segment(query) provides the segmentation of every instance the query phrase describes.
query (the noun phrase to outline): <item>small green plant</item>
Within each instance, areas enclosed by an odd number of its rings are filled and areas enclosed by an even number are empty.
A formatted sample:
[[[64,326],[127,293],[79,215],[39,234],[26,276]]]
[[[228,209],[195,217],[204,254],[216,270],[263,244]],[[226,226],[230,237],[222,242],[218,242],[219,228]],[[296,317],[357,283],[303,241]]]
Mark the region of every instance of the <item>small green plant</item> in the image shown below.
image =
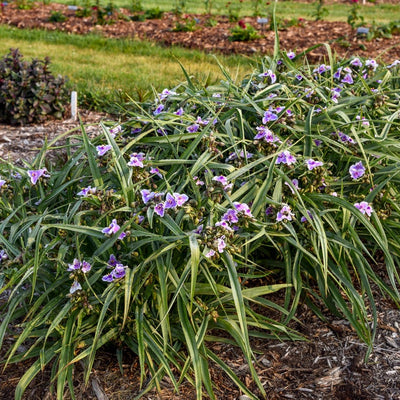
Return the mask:
[[[315,10],[312,14],[311,16],[315,18],[316,21],[318,21],[322,20],[329,15],[329,12],[327,8],[325,7],[324,6],[324,0],[317,0],[316,2],[316,6]]]
[[[145,11],[144,15],[146,19],[161,19],[164,13],[159,7],[155,7],[157,8],[152,8]]]
[[[213,0],[203,0],[206,14],[211,15],[212,12]]]
[[[252,25],[248,24],[247,24],[242,20],[240,20],[236,26],[230,30],[231,34],[229,38],[230,41],[251,41],[260,38],[260,36],[258,32]]]
[[[364,23],[364,19],[362,15],[359,14],[360,8],[360,4],[359,6],[358,0],[352,0],[352,6],[350,12],[348,16],[347,21],[351,26],[353,29],[360,26]]]
[[[263,4],[264,3],[263,0],[252,0],[253,10],[253,16],[262,16],[261,7]]]
[[[218,25],[218,21],[216,19],[212,18],[207,18],[204,24],[207,27],[213,27]]]
[[[85,7],[81,8],[78,8],[75,13],[75,16],[79,18],[83,18],[90,17],[92,15],[92,11],[90,7]]]
[[[61,11],[52,11],[50,16],[48,20],[50,22],[64,22],[68,19],[67,18]]]
[[[240,10],[240,5],[233,1],[228,1],[225,6],[228,14],[228,18],[230,22],[235,22],[239,20]]]
[[[141,0],[131,0],[130,9],[133,12],[138,12],[143,11],[143,7],[142,2]]]
[[[43,60],[34,59],[30,62],[24,60],[18,49],[11,49],[9,54],[0,60],[0,120],[13,124],[28,124],[44,120],[50,116],[58,118],[62,118],[65,108],[68,103],[68,91],[65,87],[65,80],[62,76],[54,77],[50,71],[50,61],[48,57]]]
[[[16,3],[17,8],[21,10],[27,10],[32,8],[33,6],[33,1],[31,0],[17,0]]]
[[[186,0],[175,0],[174,7],[172,10],[172,12],[176,15],[180,15],[185,12],[186,6]]]
[[[195,19],[196,18],[189,18],[184,20],[176,22],[176,24],[174,28],[173,29],[174,32],[192,32],[198,29],[198,25]]]

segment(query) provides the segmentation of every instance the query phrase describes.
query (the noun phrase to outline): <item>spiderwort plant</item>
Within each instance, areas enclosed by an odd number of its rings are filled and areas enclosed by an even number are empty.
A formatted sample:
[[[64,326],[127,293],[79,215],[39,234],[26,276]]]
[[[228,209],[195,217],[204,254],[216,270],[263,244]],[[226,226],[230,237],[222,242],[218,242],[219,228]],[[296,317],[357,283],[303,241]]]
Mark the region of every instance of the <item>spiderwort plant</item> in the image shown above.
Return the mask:
[[[399,250],[400,150],[392,144],[398,140],[398,66],[394,62],[389,69],[370,59],[331,60],[322,65],[294,67],[289,54],[265,59],[261,68],[237,86],[230,78],[216,87],[197,87],[192,81],[156,94],[154,100],[141,104],[123,124],[102,124],[102,134],[90,139],[83,128],[74,145],[64,145],[70,156],[60,167],[39,168],[47,150],[55,146],[56,140],[47,144],[28,170],[6,162],[0,164],[0,269],[6,280],[0,291],[25,286],[27,291],[14,290],[3,316],[0,331],[20,316],[19,305],[30,310],[11,349],[7,352],[6,363],[22,359],[16,352],[21,343],[31,347],[29,354],[42,354],[17,386],[17,400],[42,365],[54,362],[53,375],[58,399],[63,399],[66,383],[71,390],[74,364],[85,358],[87,382],[98,348],[107,343],[127,346],[138,355],[142,385],[149,370],[156,388],[165,375],[177,391],[179,385],[175,371],[180,370],[196,388],[200,400],[203,389],[214,399],[207,363],[212,359],[249,398],[265,398],[265,390],[256,373],[250,337],[301,339],[300,335],[284,325],[291,320],[302,297],[314,311],[324,301],[329,310],[348,319],[359,336],[372,348],[377,319],[371,285],[380,288],[399,305]],[[211,338],[217,341],[234,340],[247,362],[258,393],[252,393],[205,342]],[[384,256],[388,277],[377,276],[373,261],[377,251]],[[273,292],[283,290],[284,308],[267,297]],[[270,309],[281,314],[278,322],[271,320]],[[37,332],[45,332],[45,336],[32,341]],[[219,339],[213,332],[224,332]]]

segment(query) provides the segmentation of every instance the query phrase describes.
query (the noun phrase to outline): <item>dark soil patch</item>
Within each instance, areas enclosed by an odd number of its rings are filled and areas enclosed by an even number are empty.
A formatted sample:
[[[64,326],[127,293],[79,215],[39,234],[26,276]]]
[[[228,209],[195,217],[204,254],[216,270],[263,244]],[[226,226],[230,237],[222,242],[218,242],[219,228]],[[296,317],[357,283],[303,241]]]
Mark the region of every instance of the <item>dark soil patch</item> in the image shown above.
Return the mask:
[[[127,10],[120,10],[120,18],[112,17],[105,25],[100,25],[94,16],[79,18],[75,16],[75,11],[69,10],[67,6],[58,4],[45,5],[37,3],[34,8],[27,10],[19,10],[12,4],[6,7],[4,13],[0,15],[0,24],[6,24],[22,28],[38,28],[51,31],[56,30],[79,34],[95,33],[114,38],[131,37],[153,41],[166,45],[179,45],[189,48],[225,54],[271,54],[274,46],[274,32],[269,30],[263,31],[261,25],[257,23],[257,18],[247,17],[243,19],[246,24],[250,24],[260,31],[261,38],[248,42],[233,42],[229,40],[231,29],[238,24],[228,20],[225,16],[213,17],[217,25],[208,27],[210,20],[206,15],[184,15],[179,17],[171,13],[165,13],[162,19],[158,19],[142,21],[126,21],[130,14]],[[400,36],[394,36],[389,39],[380,38],[369,41],[357,37],[356,31],[344,22],[318,21],[309,21],[303,20],[296,26],[289,27],[279,32],[281,48],[288,50],[293,50],[299,53],[317,44],[328,42],[339,56],[347,57],[355,54],[366,57],[381,58],[387,62],[391,62],[400,57]],[[312,51],[309,55],[310,61],[321,61],[326,55],[326,49],[322,46]],[[195,30],[191,32],[178,32],[174,31],[178,23],[185,24],[191,21],[195,21]],[[49,22],[50,14],[55,11],[63,13],[68,19],[64,22]]]

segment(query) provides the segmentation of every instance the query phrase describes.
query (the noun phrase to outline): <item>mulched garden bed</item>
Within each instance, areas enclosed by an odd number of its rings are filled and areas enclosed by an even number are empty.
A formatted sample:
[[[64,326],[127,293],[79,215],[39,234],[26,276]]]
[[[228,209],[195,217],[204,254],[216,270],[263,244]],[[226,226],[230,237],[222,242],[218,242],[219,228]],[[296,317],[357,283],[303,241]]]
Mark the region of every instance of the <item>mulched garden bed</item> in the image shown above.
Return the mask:
[[[0,17],[0,23],[28,29],[38,28],[51,31],[56,30],[78,34],[96,33],[112,38],[131,37],[158,42],[167,46],[178,45],[188,48],[226,54],[271,54],[274,46],[274,32],[269,30],[262,31],[262,26],[257,23],[257,18],[247,17],[243,19],[246,24],[250,24],[260,31],[262,38],[247,42],[233,42],[229,40],[231,29],[238,24],[230,21],[226,16],[211,17],[218,23],[214,26],[206,26],[210,18],[204,15],[188,15],[178,16],[170,12],[164,14],[162,18],[143,21],[128,21],[112,17],[109,24],[100,25],[94,16],[79,18],[75,16],[75,11],[69,10],[66,5],[56,4],[45,5],[36,2],[34,8],[27,10],[19,10],[12,4],[6,7]],[[291,26],[279,32],[280,44],[283,49],[296,51],[298,53],[314,45],[321,43],[329,43],[337,54],[344,57],[356,54],[360,56],[378,58],[391,62],[400,57],[400,36],[394,36],[389,39],[380,38],[369,41],[357,37],[356,32],[346,22],[315,21],[301,20],[298,26]],[[189,32],[174,32],[177,23],[185,24],[191,20],[196,20],[196,30]],[[309,60],[313,62],[322,61],[326,54],[326,50],[323,46],[309,53]],[[63,13],[68,19],[64,22],[49,22],[50,14],[56,11]],[[131,14],[126,10],[121,9],[120,14],[127,17]],[[367,8],[375,5],[366,5]]]
[[[306,342],[281,342],[277,340],[253,340],[253,346],[256,353],[258,373],[270,400],[297,399],[336,399],[345,400],[400,399],[400,312],[393,304],[376,292],[379,325],[374,350],[368,361],[364,363],[367,347],[359,341],[355,333],[345,321],[326,313],[326,321],[322,322],[305,306],[300,307],[296,316],[299,321],[290,326],[303,334]],[[222,16],[218,18],[218,26],[204,28],[205,16],[198,16],[201,28],[194,32],[172,32],[178,18],[169,12],[162,19],[139,22],[119,21],[111,25],[99,25],[91,18],[76,18],[65,6],[54,4],[45,6],[41,4],[30,10],[17,10],[11,4],[0,17],[0,23],[25,28],[57,29],[80,34],[95,32],[111,37],[135,37],[152,40],[169,45],[174,44],[216,52],[253,54],[271,52],[273,47],[273,32],[267,31],[262,39],[246,43],[228,41],[229,30],[235,25]],[[359,40],[347,24],[339,22],[317,22],[305,21],[303,26],[293,27],[280,33],[281,47],[299,52],[319,42],[331,42],[335,51],[342,56],[356,54],[371,57],[378,57],[386,50],[382,58],[390,62],[400,57],[399,36],[388,39],[368,42]],[[78,364],[74,378],[77,400],[131,400],[140,392],[138,359],[129,352],[124,352],[122,372],[118,366],[113,348],[99,351],[88,386],[84,388],[82,367]],[[16,127],[0,126],[0,155],[13,161],[29,159],[34,151],[40,147],[44,139],[74,128],[78,123],[68,120],[27,127]],[[238,350],[229,345],[213,344],[212,348],[243,380],[249,387],[254,389],[247,366]],[[29,366],[28,362],[10,366],[0,374],[0,400],[12,400],[17,382]],[[49,391],[50,370],[45,370],[30,385],[24,398],[31,400],[51,400],[56,398]],[[211,365],[211,374],[217,387],[216,396],[219,400],[239,399],[241,395],[218,367]],[[160,394],[153,391],[145,395],[144,399],[187,400],[196,399],[194,389],[187,382],[182,385],[180,394],[174,394],[169,381],[165,380]],[[65,23],[51,23],[47,21],[51,11],[60,10],[70,18]],[[96,124],[104,115],[91,113],[84,116],[83,120],[92,124],[90,134],[96,134]],[[15,338],[11,333],[5,340],[6,345],[0,353],[0,361],[4,358],[6,346],[11,345]],[[318,60],[324,56],[323,47],[312,51],[313,60]],[[245,18],[246,22],[258,27],[254,18]],[[345,42],[351,43],[349,48],[342,47]],[[362,50],[359,45],[364,45],[366,49]]]

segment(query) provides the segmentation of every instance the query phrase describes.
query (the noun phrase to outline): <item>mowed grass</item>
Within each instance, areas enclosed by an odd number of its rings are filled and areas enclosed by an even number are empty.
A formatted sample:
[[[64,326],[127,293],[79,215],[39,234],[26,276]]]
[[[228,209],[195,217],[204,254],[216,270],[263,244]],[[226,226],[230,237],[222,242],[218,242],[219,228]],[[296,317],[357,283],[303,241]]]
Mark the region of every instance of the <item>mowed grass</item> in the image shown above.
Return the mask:
[[[167,48],[147,42],[132,40],[106,39],[95,35],[88,36],[70,35],[58,32],[50,32],[35,30],[26,31],[0,25],[0,55],[4,55],[12,48],[19,48],[22,54],[28,58],[43,58],[49,55],[51,62],[51,69],[54,74],[60,74],[68,77],[70,86],[78,91],[81,102],[92,102],[92,108],[102,108],[110,103],[131,97],[135,99],[142,100],[152,93],[152,88],[159,91],[166,87],[173,87],[182,81],[183,74],[179,62],[183,65],[190,75],[200,82],[207,83],[214,83],[223,77],[215,57],[201,52],[188,50],[177,47]],[[218,55],[218,60],[239,79],[251,70],[254,65],[254,60],[241,56],[222,57]]]
[[[360,13],[364,18],[366,22],[389,22],[400,19],[400,4],[376,4],[368,3],[365,5],[361,5]],[[298,18],[312,19],[312,14],[315,13],[317,2],[310,3],[306,3],[295,1],[283,1],[281,0],[277,2],[277,9],[276,13],[278,17],[287,19]],[[170,11],[177,8],[178,3],[185,3],[184,11],[188,13],[206,13],[205,1],[201,1],[189,0],[185,1],[179,0],[142,0],[141,3],[144,9],[148,9],[158,7],[162,10],[166,11]],[[323,19],[327,20],[346,21],[352,7],[351,3],[347,4],[335,4],[323,5],[329,10],[329,15]],[[230,8],[237,10],[240,16],[249,16],[254,15],[256,0],[230,0]],[[213,0],[211,12],[214,14],[228,15],[227,1],[223,0]],[[273,0],[269,2],[263,1],[259,9],[259,14],[267,14],[271,12],[274,4]],[[88,4],[87,0],[57,0],[54,2],[78,5],[83,7]],[[112,0],[111,3],[119,7],[129,8],[133,5],[131,0]],[[101,0],[99,3],[105,5],[111,2],[108,0]]]

